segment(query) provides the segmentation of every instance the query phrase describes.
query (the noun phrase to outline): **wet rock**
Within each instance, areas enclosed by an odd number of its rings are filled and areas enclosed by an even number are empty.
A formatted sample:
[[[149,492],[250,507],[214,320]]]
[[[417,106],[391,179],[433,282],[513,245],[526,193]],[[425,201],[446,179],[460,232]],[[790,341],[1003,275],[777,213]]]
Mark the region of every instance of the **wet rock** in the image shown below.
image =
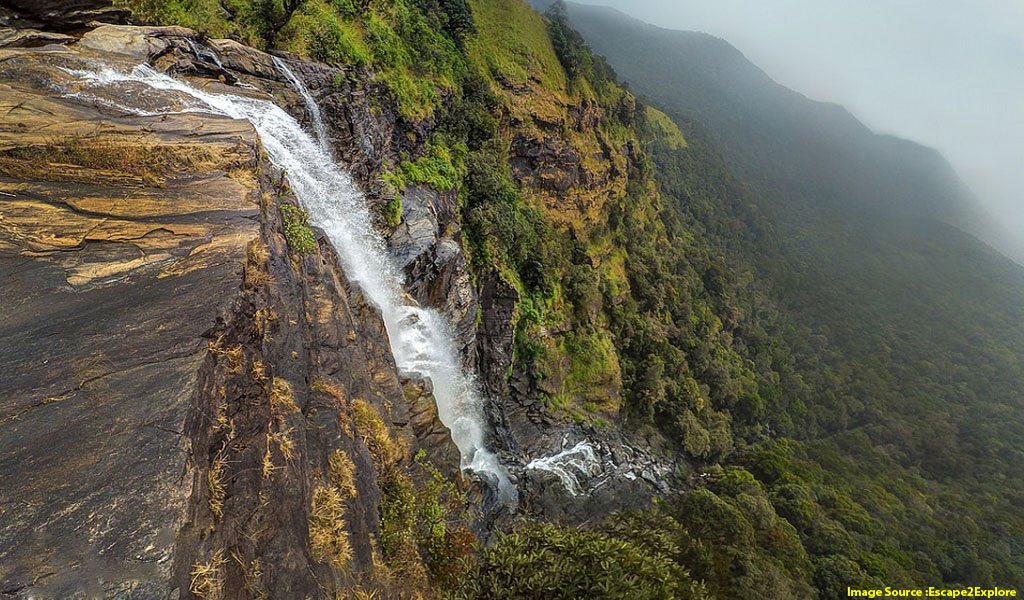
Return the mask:
[[[240,43],[234,40],[224,39],[212,39],[205,42],[208,47],[214,52],[221,66],[227,69],[269,81],[282,80],[283,76],[275,64],[271,55]]]
[[[588,431],[571,427],[550,429],[547,433],[536,434],[526,442],[536,444],[527,454],[535,460],[516,470],[520,483],[521,511],[557,522],[577,525],[598,520],[615,511],[644,509],[656,495],[671,493],[673,486],[668,482],[676,468],[672,462],[651,459],[631,446],[632,442],[617,431]],[[632,453],[636,458],[622,462],[612,459]],[[584,446],[586,451],[575,451]]]
[[[451,209],[446,206],[454,202],[446,198],[442,199],[442,195],[426,187],[414,185],[402,192],[402,204],[403,210],[401,222],[390,235],[389,241],[391,253],[403,270],[437,244],[444,230],[444,226],[449,222]],[[453,197],[452,193],[445,196]]]
[[[31,47],[41,46],[49,44],[66,44],[74,42],[77,38],[59,33],[47,32],[31,29],[22,29],[2,28],[0,31],[0,48]]]
[[[109,23],[122,23],[128,16],[130,12],[123,8],[113,7],[110,0],[11,0],[6,3],[14,14],[14,25],[21,27],[41,27],[61,31],[71,31],[82,27],[94,21],[103,21]]]
[[[125,55],[143,62],[167,50],[173,43],[167,38],[189,38],[198,36],[195,32],[186,28],[173,26],[165,27],[144,27],[113,25],[105,25],[86,32],[78,43],[83,47],[95,51]]]
[[[422,449],[427,457],[434,465],[439,465],[446,477],[453,480],[461,480],[460,454],[451,437],[451,432],[441,421],[430,381],[417,375],[405,374],[401,381],[404,393],[406,415],[395,421],[396,426],[409,426],[416,441],[417,449]]]
[[[512,362],[513,353],[514,331],[512,326],[515,309],[519,299],[518,292],[496,272],[492,271],[483,276],[480,285],[480,305],[481,317],[477,332],[478,372],[485,387],[492,395],[498,397],[507,395],[508,386],[506,377]]]
[[[466,369],[472,369],[476,339],[475,323],[477,299],[466,258],[457,239],[459,235],[455,220],[457,197],[455,193],[439,193],[428,188],[414,185],[403,192],[403,220],[388,237],[392,255],[405,272],[407,289],[414,299],[422,305],[433,307],[446,316],[453,326],[455,338]]]

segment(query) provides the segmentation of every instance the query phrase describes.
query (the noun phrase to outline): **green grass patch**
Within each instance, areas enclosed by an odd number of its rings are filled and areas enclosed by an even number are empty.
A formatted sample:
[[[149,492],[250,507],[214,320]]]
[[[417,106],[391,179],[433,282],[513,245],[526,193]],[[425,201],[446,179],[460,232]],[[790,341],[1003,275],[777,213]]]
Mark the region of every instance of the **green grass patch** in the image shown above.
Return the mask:
[[[400,224],[403,212],[402,198],[400,194],[396,193],[396,195],[387,202],[382,209],[382,214],[388,226],[393,228]]]
[[[543,87],[553,90],[565,89],[566,82],[565,74],[552,45],[544,19],[523,0],[472,0],[470,4],[478,33],[467,45],[471,58],[487,73],[517,83],[525,83],[533,76],[539,78]]]
[[[676,123],[666,114],[650,106],[645,106],[645,110],[644,114],[646,127],[653,137],[662,141],[671,149],[675,150],[688,148],[686,139]]]
[[[290,251],[297,255],[315,254],[319,249],[314,234],[308,224],[308,215],[305,210],[297,206],[281,203],[280,210],[284,225],[284,232]]]
[[[458,143],[451,146],[435,142],[428,144],[426,154],[413,161],[406,160],[401,162],[398,167],[384,175],[384,180],[397,190],[403,190],[414,184],[420,184],[443,192],[452,191],[458,187],[466,175],[466,159],[468,152],[465,143]]]

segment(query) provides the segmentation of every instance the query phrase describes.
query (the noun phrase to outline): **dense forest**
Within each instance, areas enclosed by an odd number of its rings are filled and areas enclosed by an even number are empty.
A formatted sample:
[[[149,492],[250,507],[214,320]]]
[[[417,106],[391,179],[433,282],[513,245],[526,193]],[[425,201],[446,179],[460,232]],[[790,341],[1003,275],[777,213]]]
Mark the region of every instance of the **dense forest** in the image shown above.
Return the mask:
[[[393,231],[403,219],[403,194],[416,185],[456,195],[459,234],[474,282],[500,280],[515,293],[513,357],[505,377],[535,396],[549,418],[600,431],[616,430],[663,455],[679,458],[671,492],[640,508],[623,501],[625,509],[576,527],[521,514],[481,536],[421,525],[442,510],[436,496],[458,496],[438,478],[424,494],[397,475],[384,495],[382,555],[396,578],[422,598],[839,598],[851,587],[1024,586],[1024,270],[958,228],[969,220],[970,195],[937,153],[901,140],[874,135],[839,107],[817,104],[774,83],[727,44],[706,35],[659,30],[604,9],[545,2],[539,12],[520,0],[118,0],[138,22],[180,25],[286,55],[367,72],[404,122],[421,126],[400,159],[381,166],[378,225]],[[527,159],[550,148],[563,170],[536,168]]]

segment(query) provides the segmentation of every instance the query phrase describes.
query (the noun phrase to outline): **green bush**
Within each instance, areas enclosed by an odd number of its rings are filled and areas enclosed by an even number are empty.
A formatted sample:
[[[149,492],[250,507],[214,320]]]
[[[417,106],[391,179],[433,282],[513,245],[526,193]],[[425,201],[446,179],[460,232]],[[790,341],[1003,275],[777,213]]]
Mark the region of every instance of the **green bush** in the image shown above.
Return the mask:
[[[318,246],[314,235],[308,224],[308,215],[304,209],[294,205],[282,203],[279,208],[284,224],[284,232],[290,251],[297,255],[315,254],[318,250]]]
[[[512,533],[501,536],[496,543],[484,551],[477,572],[468,576],[474,580],[467,587],[476,588],[461,594],[463,598],[497,599],[542,598],[553,600],[600,599],[700,599],[705,597],[701,586],[692,580],[684,569],[667,557],[630,542],[597,532],[542,524],[526,526]]]
[[[402,218],[403,210],[402,197],[398,193],[385,204],[382,210],[383,217],[388,226],[393,228],[398,226]]]
[[[401,162],[397,168],[385,174],[383,178],[397,190],[403,190],[413,184],[421,184],[443,192],[452,191],[460,185],[466,174],[466,165],[467,147],[461,142],[449,145],[434,141],[427,145],[425,154],[413,161],[406,160]]]

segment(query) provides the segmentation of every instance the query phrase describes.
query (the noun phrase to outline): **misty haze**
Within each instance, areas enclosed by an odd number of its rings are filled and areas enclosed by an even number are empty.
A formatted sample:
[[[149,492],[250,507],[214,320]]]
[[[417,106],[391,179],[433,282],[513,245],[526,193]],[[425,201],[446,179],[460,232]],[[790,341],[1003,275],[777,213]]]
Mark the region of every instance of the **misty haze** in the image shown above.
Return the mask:
[[[813,99],[840,104],[875,132],[899,136],[937,149],[971,188],[976,209],[966,227],[1021,263],[1024,256],[1024,101],[1024,4],[1011,0],[880,1],[857,2],[788,0],[768,3],[747,0],[697,1],[645,0],[638,2],[604,0],[583,3],[616,7],[632,16],[664,28],[711,33],[734,45],[773,79]]]

